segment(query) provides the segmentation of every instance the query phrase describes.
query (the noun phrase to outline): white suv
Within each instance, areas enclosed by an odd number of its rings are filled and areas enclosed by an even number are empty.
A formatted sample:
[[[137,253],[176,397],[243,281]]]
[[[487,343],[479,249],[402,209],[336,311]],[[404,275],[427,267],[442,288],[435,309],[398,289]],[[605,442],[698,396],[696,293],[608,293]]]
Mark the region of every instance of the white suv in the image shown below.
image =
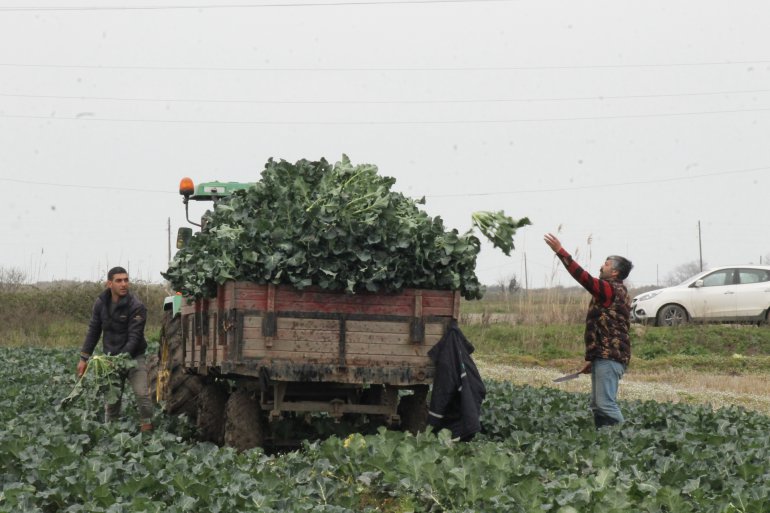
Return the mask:
[[[633,298],[632,305],[632,320],[641,323],[653,322],[657,326],[671,326],[693,321],[706,322],[768,322],[768,312],[770,308],[770,266],[745,265],[739,266],[719,267],[696,275],[675,286],[646,292]]]

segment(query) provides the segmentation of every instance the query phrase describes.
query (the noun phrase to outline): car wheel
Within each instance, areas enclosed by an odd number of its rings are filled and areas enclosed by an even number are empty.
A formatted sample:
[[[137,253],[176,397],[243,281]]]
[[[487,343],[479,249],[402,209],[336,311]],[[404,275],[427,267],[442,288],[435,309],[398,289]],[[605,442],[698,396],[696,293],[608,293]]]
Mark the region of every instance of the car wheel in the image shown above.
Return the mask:
[[[662,307],[658,312],[656,319],[656,326],[675,326],[688,323],[690,321],[686,310],[678,305],[670,304]]]

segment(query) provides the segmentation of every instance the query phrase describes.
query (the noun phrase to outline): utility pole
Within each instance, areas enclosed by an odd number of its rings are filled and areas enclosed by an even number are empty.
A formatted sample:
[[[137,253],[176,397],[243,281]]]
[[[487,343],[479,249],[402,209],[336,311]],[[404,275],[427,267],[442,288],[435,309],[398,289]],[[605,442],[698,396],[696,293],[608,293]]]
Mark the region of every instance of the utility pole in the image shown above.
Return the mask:
[[[524,264],[524,268],[525,286],[525,291],[528,291],[528,278],[527,263],[526,252],[523,253]]]
[[[700,269],[701,273],[703,270],[703,265],[702,250],[701,229],[701,224],[699,219],[698,224],[698,231],[699,247]]]
[[[167,220],[167,233],[168,241],[167,239],[168,251],[168,257],[167,262],[171,262],[171,230],[170,217],[168,217]]]

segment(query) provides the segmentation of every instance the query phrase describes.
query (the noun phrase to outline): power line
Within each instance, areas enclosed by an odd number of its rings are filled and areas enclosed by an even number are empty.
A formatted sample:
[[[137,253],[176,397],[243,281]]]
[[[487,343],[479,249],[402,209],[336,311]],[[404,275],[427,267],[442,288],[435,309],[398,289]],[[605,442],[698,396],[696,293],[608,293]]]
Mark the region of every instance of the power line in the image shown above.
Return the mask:
[[[24,180],[0,177],[0,181],[32,185],[37,185],[59,187],[70,188],[117,191],[134,192],[150,193],[179,194],[173,191],[165,190],[144,189],[125,187],[75,184],[48,182]]]
[[[148,65],[72,64],[28,63],[0,63],[0,67],[29,68],[108,70],[175,71],[252,72],[416,72],[483,72],[528,71],[577,70],[604,69],[657,68],[751,65],[749,64],[769,64],[770,60],[757,60],[688,62],[668,63],[597,64],[573,65],[538,65],[506,66],[435,66],[431,67],[411,66],[377,66],[343,67],[336,66],[322,67],[274,67],[222,66],[152,66]]]
[[[0,113],[0,118],[15,119],[30,119],[37,120],[60,121],[105,122],[206,125],[255,126],[389,126],[430,125],[508,124],[519,123],[589,121],[608,120],[698,116],[726,114],[768,112],[770,108],[754,108],[752,109],[740,109],[667,113],[639,114],[545,118],[472,119],[444,120],[410,120],[376,121],[353,120],[349,121],[296,121],[210,120],[151,119],[143,118],[105,118],[93,117],[91,112],[70,116],[17,115]]]
[[[618,187],[636,185],[644,185],[693,180],[718,176],[740,174],[761,171],[770,170],[770,166],[761,166],[763,167],[748,168],[735,170],[723,171],[698,175],[673,177],[668,178],[644,180],[610,183],[595,185],[576,186],[512,191],[501,191],[472,193],[468,192],[460,193],[432,195],[426,195],[426,197],[435,198],[454,197],[490,196],[501,195],[522,194],[543,193],[573,191],[611,187]]]
[[[759,167],[720,171],[696,175],[611,183],[605,183],[593,185],[547,188],[510,191],[497,191],[474,193],[467,192],[448,194],[431,194],[425,196],[429,198],[460,197],[485,196],[520,194],[532,194],[558,192],[636,185],[644,185],[694,180],[719,176],[731,175],[770,170],[770,166]],[[74,184],[24,180],[0,177],[0,181],[33,185],[87,189],[133,192],[173,194],[178,195],[176,191],[131,188],[127,187],[91,185]]]
[[[570,97],[514,98],[465,99],[391,100],[273,100],[194,98],[187,99],[181,98],[146,98],[105,96],[45,95],[0,93],[0,97],[40,99],[78,100],[165,103],[204,103],[227,104],[312,105],[350,105],[373,104],[455,104],[478,103],[523,103],[577,101],[593,101],[664,98],[710,96],[767,93],[770,89],[719,91],[707,92],[693,92],[625,95],[601,95]]]
[[[9,12],[50,12],[61,11],[65,12],[116,11],[147,11],[170,10],[195,10],[230,9],[277,8],[323,7],[387,5],[443,4],[495,3],[507,3],[515,0],[392,0],[388,1],[378,0],[355,0],[344,2],[339,1],[325,2],[293,2],[250,4],[212,4],[190,5],[121,6],[40,6],[18,7],[0,7],[0,11]]]

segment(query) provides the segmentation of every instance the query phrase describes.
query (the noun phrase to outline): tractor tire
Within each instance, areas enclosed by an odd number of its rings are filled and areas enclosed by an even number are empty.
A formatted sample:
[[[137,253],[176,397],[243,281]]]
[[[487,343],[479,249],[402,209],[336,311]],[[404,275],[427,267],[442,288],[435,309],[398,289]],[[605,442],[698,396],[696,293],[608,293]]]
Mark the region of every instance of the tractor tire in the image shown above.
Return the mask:
[[[225,415],[224,444],[240,451],[262,446],[264,441],[264,433],[259,402],[249,390],[239,389],[232,393],[227,401]]]
[[[428,385],[419,385],[414,388],[414,394],[401,397],[398,407],[398,411],[401,421],[400,427],[402,431],[407,431],[415,435],[426,430],[428,417],[428,405],[427,403]]]
[[[155,354],[148,354],[146,357],[147,379],[148,387],[148,394],[154,406],[158,403],[157,391],[158,383],[159,357]]]
[[[224,441],[225,415],[225,410],[228,397],[228,391],[225,383],[221,382],[211,382],[204,385],[199,396],[198,404],[197,419],[196,423],[201,440],[211,442],[221,446]]]
[[[184,366],[184,353],[181,322],[181,315],[173,316],[171,311],[165,311],[161,333],[161,343],[158,356],[159,360],[155,380],[156,387],[164,404],[163,409],[168,415],[180,415],[184,414],[194,422],[198,412],[198,399],[203,387],[203,382],[200,377],[187,371]],[[167,375],[165,380],[159,380],[163,374]]]

